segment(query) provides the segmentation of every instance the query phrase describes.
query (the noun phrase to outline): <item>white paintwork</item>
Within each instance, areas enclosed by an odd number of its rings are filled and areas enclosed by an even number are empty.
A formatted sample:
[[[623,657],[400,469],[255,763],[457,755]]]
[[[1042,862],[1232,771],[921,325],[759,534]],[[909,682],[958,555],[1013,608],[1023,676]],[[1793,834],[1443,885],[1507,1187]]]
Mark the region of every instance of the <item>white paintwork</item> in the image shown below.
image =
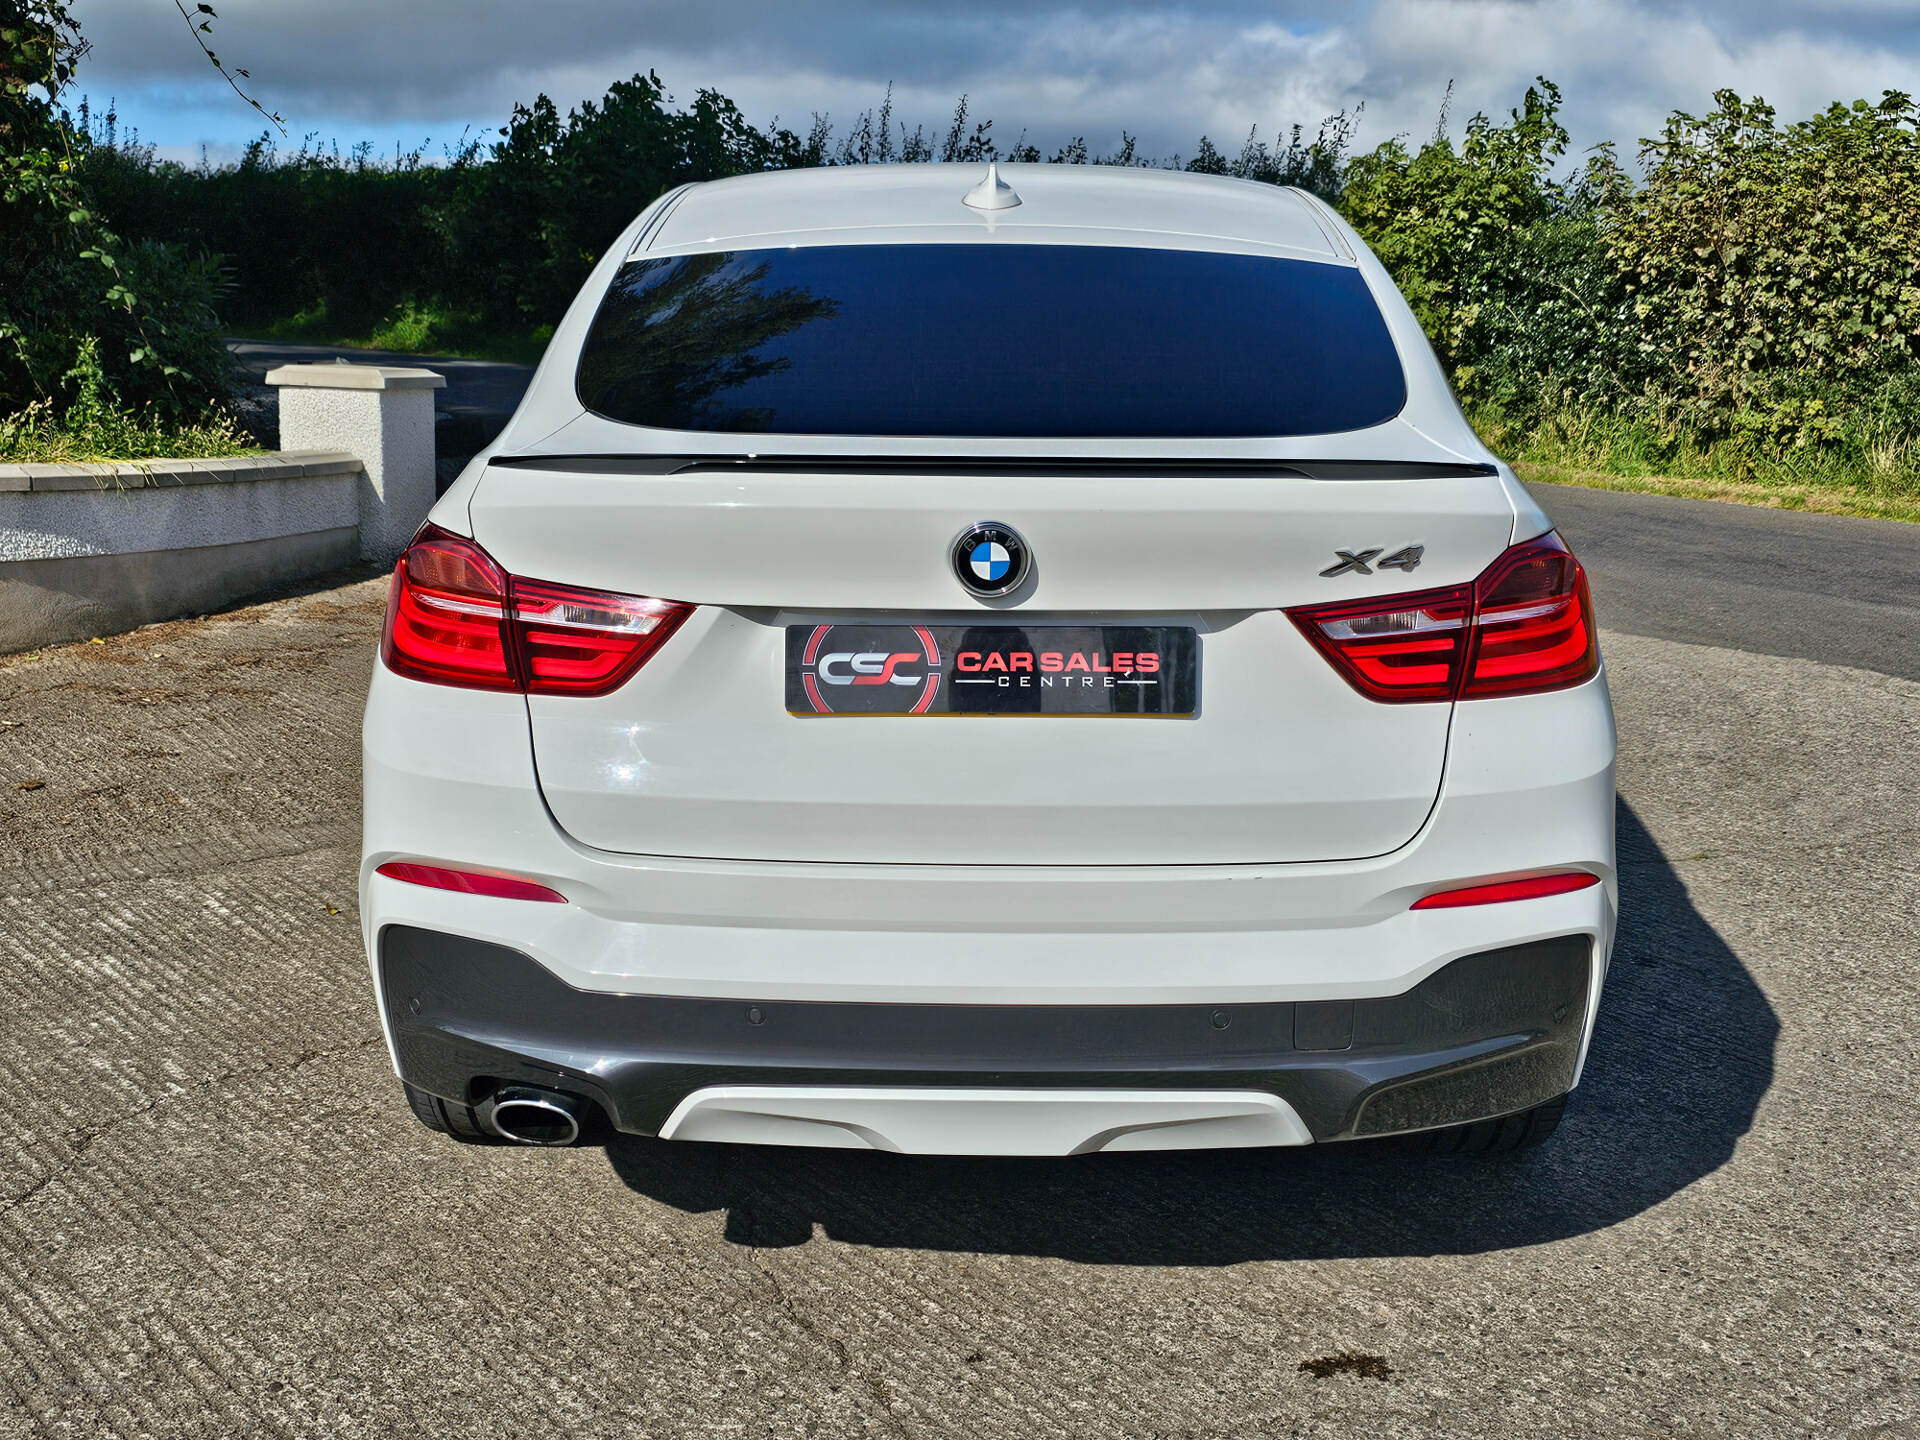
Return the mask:
[[[510,572],[735,608],[1014,615],[1016,606],[975,597],[959,585],[945,560],[945,540],[985,517],[1011,525],[1029,541],[1035,558],[1032,579],[1017,595],[1018,615],[1049,611],[1108,614],[1271,608],[1470,581],[1510,543],[1516,516],[1503,487],[1487,477],[1405,480],[1323,481],[1253,476],[834,475],[823,462],[821,474],[603,475],[496,466],[474,490],[462,532],[475,536]],[[1318,576],[1339,547],[1425,543],[1420,569],[1345,575],[1337,587]]]
[[[287,449],[318,448],[345,449],[362,461],[358,506],[362,558],[383,561],[396,557],[435,503],[434,390],[445,386],[444,378],[429,370],[344,364],[282,366],[268,373],[267,382],[280,387],[279,406],[281,445]]]
[[[1268,865],[984,866],[719,861],[617,855],[573,843],[553,824],[537,788],[521,698],[421,684],[376,667],[364,731],[365,801],[360,903],[370,950],[382,925],[409,924],[508,945],[529,954],[575,988],[608,992],[754,999],[986,1004],[1214,1003],[1374,997],[1402,993],[1454,957],[1567,933],[1593,936],[1601,968],[1611,944],[1615,903],[1612,812],[1615,733],[1603,675],[1573,691],[1465,703],[1457,708],[1442,796],[1417,836],[1388,855],[1360,861]],[[499,869],[545,883],[570,897],[568,906],[498,900],[412,886],[373,873],[395,857]],[[1432,890],[1560,868],[1590,869],[1607,883],[1570,894],[1510,904],[1413,912],[1409,904]]]
[[[695,602],[702,607],[667,650],[613,696],[532,699],[530,709],[543,794],[559,823],[595,848],[658,855],[943,863],[1218,863],[1352,858],[1391,851],[1419,828],[1440,786],[1448,707],[1379,705],[1355,693],[1308,645],[1278,606],[1408,589],[1410,578],[1392,570],[1343,579],[1336,590],[1317,574],[1340,547],[1425,543],[1422,587],[1467,582],[1507,545],[1514,517],[1502,488],[1484,477],[1376,482],[1292,481],[1261,477],[707,475],[696,477],[603,476],[510,468],[490,473],[469,508],[473,533],[510,572]],[[1197,720],[1062,721],[1056,717],[796,721],[779,701],[786,627],[891,611],[937,622],[1083,620],[1187,625],[1201,631],[1201,714]],[[948,568],[944,539],[986,515],[1014,525],[1032,544],[1035,572],[1014,606],[969,596]]]
[[[1262,1092],[1185,1090],[1141,1091],[831,1087],[722,1086],[697,1090],[677,1106],[660,1133],[667,1139],[878,1150],[898,1153],[988,1156],[1061,1156],[1105,1152],[1298,1145],[1311,1143],[1311,1135],[1290,1105]]]
[[[530,703],[541,790],[554,817],[571,836],[595,848],[644,854],[825,861],[951,864],[1198,864],[1351,858],[1390,852],[1420,829],[1439,789],[1446,748],[1448,706],[1376,705],[1353,692],[1279,611],[1125,616],[1195,626],[1201,631],[1202,709],[1194,720],[1038,716],[796,719],[781,704],[785,624],[814,624],[817,615],[780,611],[764,617],[704,606],[671,647],[624,688],[602,699],[533,698]]]
[[[1107,243],[1117,237],[1147,237],[1158,247],[1216,250],[1241,243],[1320,260],[1352,258],[1301,193],[1268,185],[1161,170],[1009,163],[995,173],[1022,198],[1020,207],[985,214],[965,202],[982,176],[978,167],[935,164],[847,167],[743,176],[687,188],[646,239],[645,254],[825,243],[890,243],[931,230],[955,230],[957,238],[987,236],[1016,243]],[[858,237],[822,242],[819,235]]]
[[[671,192],[634,223],[603,259],[561,324],[516,418],[434,510],[435,521],[481,540],[512,572],[693,602],[697,613],[632,683],[603,700],[534,700],[418,684],[377,668],[368,707],[362,909],[370,954],[385,924],[411,924],[515,947],[585,991],[746,999],[988,1004],[1231,1003],[1397,995],[1464,954],[1570,934],[1593,940],[1595,1007],[1615,928],[1612,716],[1604,680],[1543,695],[1446,705],[1382,706],[1355,695],[1302,640],[1278,607],[1457,583],[1547,523],[1508,470],[1462,480],[1357,481],[844,475],[824,457],[841,454],[1494,461],[1464,422],[1411,312],[1353,231],[1312,197],[1236,181],[1076,167],[1009,167],[1022,206],[985,214],[967,208],[962,167],[874,167],[737,179]],[[585,415],[573,393],[573,365],[599,298],[627,256],[761,245],[954,241],[1160,245],[1279,255],[1359,268],[1378,300],[1408,376],[1409,404],[1393,422],[1345,435],[1193,442],[754,436],[756,451],[823,456],[819,472],[652,477],[487,465],[492,456],[742,452],[743,437],[644,429]],[[796,720],[783,714],[779,634],[784,623],[900,617],[1191,623],[1204,632],[1201,713],[1197,720],[964,719]],[[977,1122],[928,1119],[925,1094],[849,1098],[761,1090],[686,1108],[672,1130],[783,1142],[800,1130],[846,1142],[956,1148]],[[991,604],[969,598],[945,571],[944,544],[964,523],[989,517],[1021,528],[1037,552],[1031,588]],[[554,887],[572,903],[542,906],[424,889],[374,874],[392,857],[502,869]],[[1604,885],[1528,902],[1414,913],[1411,902],[1437,889],[1567,868],[1598,874]],[[1335,547],[1426,543],[1419,573],[1319,578]],[[824,565],[796,559],[831,538],[857,537],[857,552]],[[1104,1131],[1077,1121],[1046,1135],[1067,1150]],[[1253,1119],[1196,1122],[1188,1135],[1223,1137]],[[987,810],[1005,820],[990,845],[967,833]]]
[[[963,197],[963,202],[971,208],[984,211],[998,211],[1010,209],[1023,203],[1017,193],[999,176],[997,163],[990,163],[985,178]]]

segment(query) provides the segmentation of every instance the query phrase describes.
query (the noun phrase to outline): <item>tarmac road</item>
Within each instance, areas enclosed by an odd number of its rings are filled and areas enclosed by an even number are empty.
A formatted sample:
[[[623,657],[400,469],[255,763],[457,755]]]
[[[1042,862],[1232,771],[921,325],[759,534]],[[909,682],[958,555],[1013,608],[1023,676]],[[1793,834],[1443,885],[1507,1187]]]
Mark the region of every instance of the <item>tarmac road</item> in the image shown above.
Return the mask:
[[[430,368],[445,377],[446,386],[435,392],[437,457],[453,468],[442,478],[449,481],[460,463],[497,437],[530,383],[534,367],[512,363],[229,337],[227,344],[242,382],[273,417],[268,436],[277,435],[278,395],[263,384],[269,370],[287,364],[331,363],[340,358],[356,364]]]
[[[1564,486],[1538,485],[1531,488],[1593,577],[1602,626],[1643,635],[1855,666],[1920,681],[1920,526]]]
[[[248,383],[263,383],[267,371],[286,364],[332,363],[337,357],[360,364],[431,368],[445,376],[448,385],[437,394],[439,408],[489,413],[504,421],[518,404],[531,379],[532,367],[504,362],[272,341],[234,338],[226,342],[241,375]]]
[[[1912,676],[1920,531],[1631,496],[1543,491],[1592,569],[1621,729],[1622,930],[1586,1080],[1555,1143],[1510,1161],[1418,1159],[1390,1147],[990,1162],[621,1142],[563,1153],[455,1146],[412,1122],[381,1048],[354,912],[358,716],[383,594],[374,579],[0,664],[0,1434],[330,1436],[1069,1436],[1920,1435],[1920,1201],[1912,1098],[1920,1085],[1919,686]],[[1863,552],[1891,582],[1854,588]]]

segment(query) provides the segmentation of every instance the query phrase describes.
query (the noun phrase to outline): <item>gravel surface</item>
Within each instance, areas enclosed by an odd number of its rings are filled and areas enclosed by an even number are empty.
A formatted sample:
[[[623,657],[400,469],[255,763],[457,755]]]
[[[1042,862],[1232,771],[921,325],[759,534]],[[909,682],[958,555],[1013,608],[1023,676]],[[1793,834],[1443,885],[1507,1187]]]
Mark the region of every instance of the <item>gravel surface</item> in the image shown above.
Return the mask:
[[[1919,862],[1920,685],[1870,671],[1611,632],[1605,642],[1622,728],[1623,929],[1585,1083],[1556,1142],[1515,1160],[1423,1159],[1390,1146],[995,1162],[660,1144],[547,1152],[457,1146],[411,1120],[381,1044],[354,911],[359,713],[376,637],[383,582],[367,580],[0,664],[0,1376],[0,1432],[8,1435],[1190,1437],[1467,1435],[1920,1435],[1920,1242],[1912,1095],[1920,1087]]]

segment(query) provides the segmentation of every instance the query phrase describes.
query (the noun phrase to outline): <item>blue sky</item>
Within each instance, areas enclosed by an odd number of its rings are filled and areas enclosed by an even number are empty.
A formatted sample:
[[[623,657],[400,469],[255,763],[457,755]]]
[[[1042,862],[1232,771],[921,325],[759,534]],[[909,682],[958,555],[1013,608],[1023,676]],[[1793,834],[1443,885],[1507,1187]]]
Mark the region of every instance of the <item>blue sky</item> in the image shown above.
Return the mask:
[[[311,131],[343,145],[369,139],[381,152],[492,132],[519,101],[544,91],[566,107],[637,71],[654,69],[681,99],[708,85],[730,96],[759,124],[775,118],[803,132],[813,110],[828,110],[842,127],[894,84],[897,113],[909,123],[942,124],[962,91],[1005,143],[1024,130],[1045,149],[1084,134],[1097,152],[1117,146],[1123,126],[1154,156],[1190,154],[1202,132],[1231,151],[1255,124],[1263,134],[1363,102],[1362,146],[1398,133],[1429,134],[1449,79],[1455,83],[1454,118],[1512,107],[1536,72],[1560,83],[1576,149],[1610,137],[1629,148],[1672,108],[1705,109],[1719,86],[1763,95],[1791,118],[1833,99],[1920,90],[1920,0],[1298,0],[1059,4],[1048,0],[674,0],[217,0],[216,50],[248,70],[263,101],[283,114],[294,142]],[[114,98],[121,117],[173,158],[228,157],[262,128],[196,50],[170,0],[77,0],[74,9],[94,47],[75,85],[99,105]]]

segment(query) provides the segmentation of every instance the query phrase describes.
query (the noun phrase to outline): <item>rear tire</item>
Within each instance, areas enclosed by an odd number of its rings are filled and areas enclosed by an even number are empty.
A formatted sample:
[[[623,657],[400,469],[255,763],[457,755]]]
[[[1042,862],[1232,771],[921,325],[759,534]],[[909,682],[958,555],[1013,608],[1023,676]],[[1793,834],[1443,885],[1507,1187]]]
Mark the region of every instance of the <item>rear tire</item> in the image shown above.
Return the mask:
[[[1468,1154],[1479,1155],[1512,1153],[1536,1147],[1551,1138],[1560,1123],[1570,1097],[1563,1095],[1529,1110],[1506,1116],[1428,1132],[1410,1138],[1429,1153],[1440,1155]]]
[[[491,1143],[493,1138],[480,1126],[476,1113],[471,1107],[444,1101],[439,1097],[403,1081],[403,1086],[410,1109],[421,1124],[430,1130],[447,1135],[463,1143],[482,1144]]]

